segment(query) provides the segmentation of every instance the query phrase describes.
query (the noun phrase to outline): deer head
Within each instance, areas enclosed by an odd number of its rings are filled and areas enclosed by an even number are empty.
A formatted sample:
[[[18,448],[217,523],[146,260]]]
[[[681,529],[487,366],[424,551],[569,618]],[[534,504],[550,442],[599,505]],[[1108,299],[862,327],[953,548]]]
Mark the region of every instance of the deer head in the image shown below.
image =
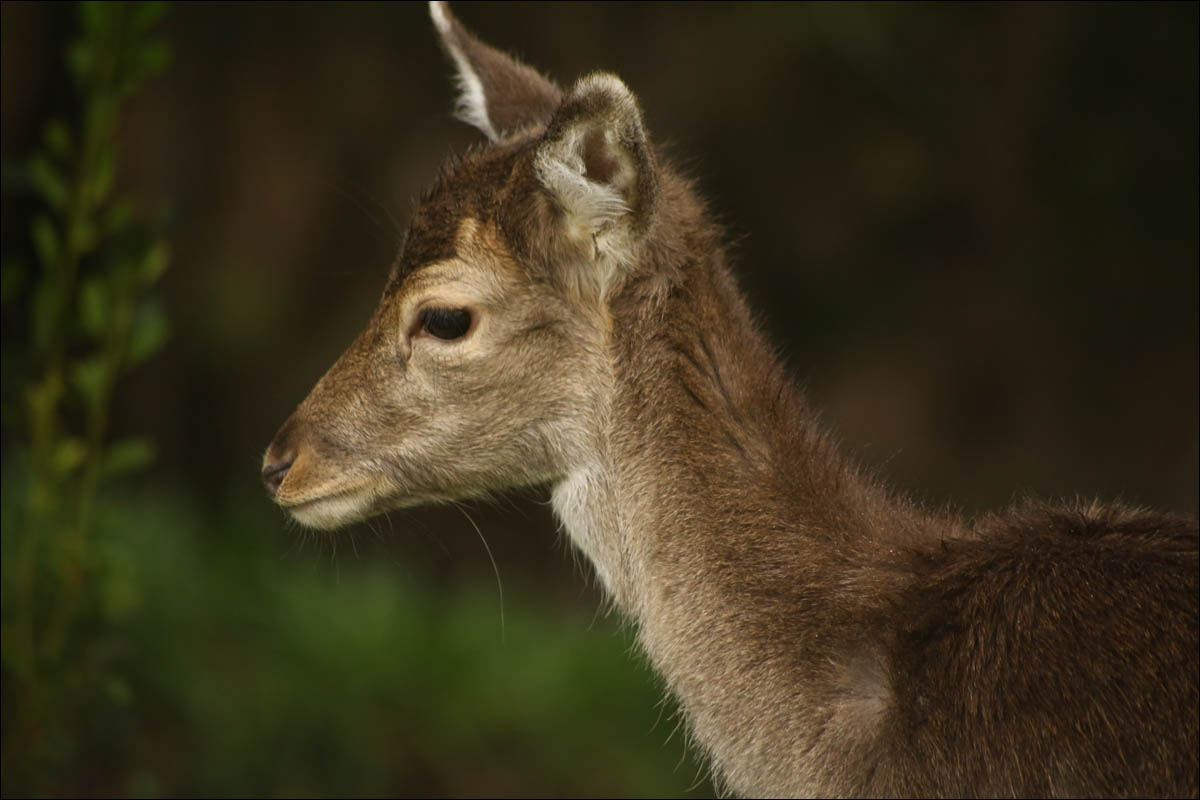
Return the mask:
[[[461,91],[458,116],[483,131],[489,142],[450,164],[416,209],[380,301],[366,327],[279,430],[263,458],[262,478],[274,499],[303,525],[329,530],[393,508],[455,499],[558,479],[587,452],[592,419],[602,414],[608,376],[606,299],[638,261],[656,219],[656,167],[637,102],[625,84],[608,73],[586,76],[565,92],[529,68],[478,41],[438,2],[430,8],[442,44],[457,68]]]

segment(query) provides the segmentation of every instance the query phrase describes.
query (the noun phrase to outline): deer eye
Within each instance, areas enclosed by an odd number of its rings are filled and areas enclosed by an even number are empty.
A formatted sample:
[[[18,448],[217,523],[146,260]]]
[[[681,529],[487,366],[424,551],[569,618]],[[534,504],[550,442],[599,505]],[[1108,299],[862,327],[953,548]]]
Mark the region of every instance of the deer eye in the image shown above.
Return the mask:
[[[455,340],[464,337],[471,327],[472,319],[471,312],[467,309],[458,309],[431,307],[421,309],[418,316],[422,328],[433,337],[443,340]]]

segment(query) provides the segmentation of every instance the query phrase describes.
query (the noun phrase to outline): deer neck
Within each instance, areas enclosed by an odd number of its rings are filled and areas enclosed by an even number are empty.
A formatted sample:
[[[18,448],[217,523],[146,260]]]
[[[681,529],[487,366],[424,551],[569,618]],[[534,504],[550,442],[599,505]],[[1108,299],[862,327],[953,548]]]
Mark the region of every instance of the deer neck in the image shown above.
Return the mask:
[[[552,501],[569,534],[587,555],[618,606],[637,622],[642,646],[682,703],[700,742],[722,763],[735,788],[754,793],[756,786],[737,781],[737,764],[772,770],[772,740],[756,733],[771,729],[762,722],[775,715],[774,731],[796,730],[795,743],[822,723],[809,717],[848,680],[852,702],[840,705],[852,725],[875,714],[886,691],[861,611],[902,582],[904,545],[928,538],[933,526],[917,512],[894,501],[840,458],[754,323],[706,227],[680,226],[691,233],[656,250],[661,260],[611,301],[610,384],[596,415],[589,456],[555,488]],[[800,673],[842,663],[848,668],[826,678],[798,678]],[[797,687],[812,702],[797,705]]]
[[[649,260],[610,301],[611,323],[601,390],[590,394],[591,410],[573,466],[553,490],[553,505],[573,541],[589,559],[619,607],[640,621],[653,610],[656,593],[712,587],[716,576],[752,585],[774,543],[786,541],[790,550],[773,563],[791,581],[808,576],[828,583],[837,563],[852,569],[854,556],[872,544],[884,518],[900,535],[921,525],[842,459],[818,426],[803,397],[752,320],[728,270],[714,233],[697,214],[662,226],[678,232],[650,249]]]

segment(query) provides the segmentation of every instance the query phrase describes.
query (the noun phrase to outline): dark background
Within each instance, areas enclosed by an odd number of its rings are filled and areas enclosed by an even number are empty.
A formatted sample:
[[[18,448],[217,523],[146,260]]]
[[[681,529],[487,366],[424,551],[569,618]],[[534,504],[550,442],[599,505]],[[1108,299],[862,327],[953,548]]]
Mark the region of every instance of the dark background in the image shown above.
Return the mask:
[[[258,460],[277,427],[363,325],[379,294],[414,199],[447,156],[479,136],[451,118],[452,81],[423,4],[176,4],[160,28],[174,48],[172,68],[131,101],[121,127],[121,182],[146,218],[167,219],[174,262],[161,287],[172,321],[172,345],[123,384],[115,411],[117,430],[147,433],[160,445],[159,462],[112,503],[153,547],[129,546],[141,599],[130,625],[132,701],[118,749],[103,759],[67,756],[41,786],[58,791],[455,794],[676,793],[691,786],[698,768],[683,764],[669,706],[656,726],[658,689],[628,650],[633,639],[606,615],[586,569],[574,568],[541,491],[490,506],[409,511],[327,540],[291,530],[258,489]],[[762,5],[455,3],[454,12],[484,40],[519,55],[564,85],[594,68],[617,72],[640,97],[652,135],[697,182],[730,235],[739,280],[792,368],[849,454],[922,501],[975,513],[1023,496],[1095,496],[1196,514],[1198,469],[1197,6],[1193,4]],[[44,117],[65,102],[61,50],[75,23],[69,7],[3,4],[3,157],[6,171],[33,148]],[[4,249],[27,247],[22,206],[5,196]],[[167,641],[180,647],[170,679],[149,680]],[[487,540],[505,588],[503,644],[493,566],[471,520]],[[184,579],[195,589],[174,618],[161,609]],[[347,701],[345,685],[366,663],[379,673]],[[294,605],[262,600],[296,586]],[[356,646],[319,630],[357,630]],[[242,657],[261,663],[251,687]]]

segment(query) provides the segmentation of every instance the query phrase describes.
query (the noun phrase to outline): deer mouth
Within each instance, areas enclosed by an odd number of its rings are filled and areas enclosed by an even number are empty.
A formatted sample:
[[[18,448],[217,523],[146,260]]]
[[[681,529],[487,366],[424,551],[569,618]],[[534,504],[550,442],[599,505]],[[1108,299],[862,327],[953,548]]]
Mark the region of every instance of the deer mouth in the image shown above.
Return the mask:
[[[332,530],[361,520],[371,515],[374,505],[371,492],[364,487],[334,491],[330,493],[293,502],[285,501],[278,502],[297,522],[306,527],[322,530]]]

